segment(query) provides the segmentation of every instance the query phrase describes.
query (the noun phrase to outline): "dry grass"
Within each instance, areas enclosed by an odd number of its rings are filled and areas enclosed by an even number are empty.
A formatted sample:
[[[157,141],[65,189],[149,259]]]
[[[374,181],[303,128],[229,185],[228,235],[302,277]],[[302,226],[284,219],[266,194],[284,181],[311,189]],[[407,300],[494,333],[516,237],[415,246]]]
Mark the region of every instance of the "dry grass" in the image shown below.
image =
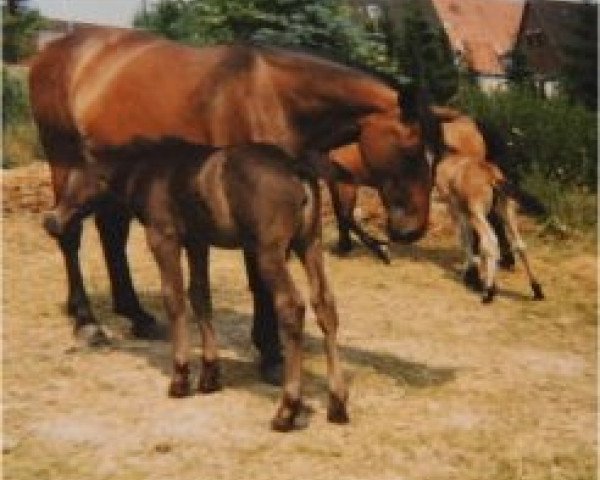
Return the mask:
[[[308,429],[284,435],[268,431],[279,390],[259,383],[249,340],[251,306],[238,252],[214,251],[212,270],[216,322],[222,347],[225,389],[214,395],[172,401],[166,397],[169,367],[169,343],[131,340],[124,320],[111,312],[109,289],[96,235],[91,226],[86,227],[82,255],[87,285],[98,316],[115,338],[114,347],[96,352],[76,346],[63,308],[65,285],[62,261],[54,243],[41,231],[39,213],[25,201],[26,208],[6,209],[3,224],[3,336],[4,478],[8,480],[153,479],[328,479],[551,480],[596,478],[596,379],[597,261],[593,242],[581,239],[559,242],[536,238],[532,224],[528,230],[534,264],[547,291],[547,302],[532,302],[523,271],[500,274],[501,293],[493,306],[484,306],[460,284],[457,268],[461,259],[444,215],[436,210],[430,235],[416,246],[394,248],[392,266],[383,266],[360,249],[347,260],[328,255],[327,266],[336,292],[341,319],[340,344],[351,385],[350,426],[329,425],[325,419],[325,366],[319,333],[311,319],[307,322],[305,376],[306,399],[315,409]],[[156,271],[136,225],[129,246],[135,279],[144,303],[164,321]],[[4,173],[4,194],[22,196],[28,182],[43,180],[36,169],[26,174]],[[328,228],[325,239],[330,243],[334,233]],[[14,194],[14,175],[21,187]]]

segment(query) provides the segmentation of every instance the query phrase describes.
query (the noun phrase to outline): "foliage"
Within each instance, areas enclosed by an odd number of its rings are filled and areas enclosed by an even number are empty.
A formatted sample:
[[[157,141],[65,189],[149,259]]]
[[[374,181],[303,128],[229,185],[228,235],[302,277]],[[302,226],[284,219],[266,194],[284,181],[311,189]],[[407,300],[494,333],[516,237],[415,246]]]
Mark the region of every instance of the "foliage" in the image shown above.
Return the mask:
[[[24,80],[15,74],[10,72],[7,68],[3,66],[2,71],[2,106],[3,104],[2,115],[3,129],[18,123],[22,123],[28,116],[29,109],[28,98],[25,86]]]
[[[2,47],[3,51],[3,60],[9,62],[16,62],[32,54],[35,50],[35,35],[38,30],[43,27],[45,22],[37,10],[23,10],[13,2],[7,7],[3,7],[2,11],[3,17],[2,21],[3,25]]]
[[[585,6],[578,10],[578,16],[575,23],[572,27],[572,34],[573,40],[563,47],[566,61],[562,74],[563,85],[566,94],[572,99],[585,105],[592,110],[597,110],[598,104],[598,5],[587,1]]]
[[[134,24],[173,39],[196,45],[243,41],[288,47],[300,47],[321,52],[343,61],[357,61],[374,67],[387,65],[385,47],[377,34],[369,31],[352,17],[349,7],[335,0],[161,0],[149,12],[137,14]]]
[[[529,66],[525,52],[520,48],[516,48],[509,56],[509,62],[507,68],[506,74],[508,82],[513,86],[534,89],[533,76],[533,72]]]
[[[434,29],[426,19],[419,2],[413,1],[406,3],[405,14],[399,25],[395,25],[390,16],[389,9],[386,10],[381,26],[389,54],[396,70],[413,78],[422,76],[431,92],[434,99],[439,103],[445,103],[456,93],[458,86],[459,72],[454,60],[448,37],[442,28]]]
[[[35,127],[31,118],[24,71],[16,69],[10,70],[6,67],[2,68],[2,100],[3,104],[2,115],[3,150],[2,161],[2,167],[7,168],[28,163],[36,158],[40,158],[43,154],[40,146]]]

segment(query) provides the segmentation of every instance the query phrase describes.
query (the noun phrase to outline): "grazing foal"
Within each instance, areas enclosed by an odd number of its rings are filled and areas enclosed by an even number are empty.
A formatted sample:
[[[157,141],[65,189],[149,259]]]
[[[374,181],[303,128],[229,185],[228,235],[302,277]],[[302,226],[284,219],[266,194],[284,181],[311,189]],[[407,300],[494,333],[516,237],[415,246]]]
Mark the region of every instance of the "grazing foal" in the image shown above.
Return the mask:
[[[169,389],[169,396],[180,397],[190,394],[189,371],[189,354],[184,283],[180,257],[182,249],[186,249],[190,270],[189,299],[200,326],[203,345],[203,366],[197,390],[206,393],[220,389],[217,344],[211,318],[208,261],[209,245],[241,249],[272,293],[285,350],[285,374],[282,400],[272,423],[274,430],[285,431],[293,428],[295,419],[301,409],[301,383],[302,341],[305,305],[286,266],[290,251],[294,251],[304,266],[310,287],[310,299],[317,321],[325,336],[330,394],[328,420],[338,423],[348,422],[346,404],[348,393],[343,377],[336,340],[338,320],[334,299],[324,272],[321,239],[320,200],[317,176],[328,174],[328,164],[321,164],[321,159],[295,160],[276,147],[264,143],[214,150],[166,137],[158,144],[138,141],[130,147],[112,147],[94,152],[96,161],[70,171],[66,190],[57,206],[46,215],[44,226],[52,235],[60,235],[74,218],[82,214],[89,202],[107,194],[125,203],[145,226],[147,241],[160,270],[163,298],[172,329],[174,371]]]
[[[524,242],[521,237],[517,225],[516,208],[519,202],[526,202],[529,197],[521,192],[516,186],[510,183],[496,165],[482,158],[449,151],[436,167],[435,183],[441,198],[448,204],[450,213],[459,230],[461,244],[466,254],[466,263],[465,280],[471,284],[480,284],[479,276],[474,253],[472,232],[475,231],[479,238],[484,293],[482,301],[487,304],[492,301],[495,294],[495,280],[496,266],[500,256],[498,240],[488,220],[490,212],[495,212],[505,227],[511,248],[517,253],[524,265],[536,300],[544,299],[541,286],[534,276],[527,258]]]

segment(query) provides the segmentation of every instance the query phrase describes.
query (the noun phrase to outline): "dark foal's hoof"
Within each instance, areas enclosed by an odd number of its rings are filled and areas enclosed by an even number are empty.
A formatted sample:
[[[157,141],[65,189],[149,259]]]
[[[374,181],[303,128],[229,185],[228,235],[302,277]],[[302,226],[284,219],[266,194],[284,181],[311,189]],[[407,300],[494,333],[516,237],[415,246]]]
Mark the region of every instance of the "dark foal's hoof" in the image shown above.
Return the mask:
[[[352,250],[354,246],[352,241],[350,240],[348,241],[339,241],[336,246],[332,248],[332,253],[339,256],[345,256],[349,254]]]
[[[222,386],[220,378],[221,376],[219,364],[217,360],[212,361],[204,361],[202,370],[197,389],[200,393],[207,394],[221,390]]]
[[[42,220],[42,225],[48,234],[54,238],[58,238],[63,232],[63,227],[58,220],[54,212],[50,211],[45,213]]]
[[[271,427],[274,431],[285,432],[306,427],[307,424],[295,422],[302,410],[302,403],[300,399],[292,400],[285,395],[281,404],[274,418],[271,423]]]
[[[479,275],[479,271],[476,265],[470,265],[465,272],[463,278],[465,285],[469,288],[476,291],[483,291],[483,283]]]
[[[189,379],[189,366],[187,363],[181,364],[175,362],[173,367],[174,371],[167,395],[172,398],[182,398],[191,395],[191,389]]]
[[[482,303],[487,304],[491,303],[493,300],[496,293],[496,288],[497,287],[493,286],[486,290],[482,299]]]
[[[531,282],[531,287],[534,293],[534,300],[543,300],[545,297],[543,293],[541,285],[537,282]]]
[[[260,376],[263,381],[268,384],[275,386],[281,386],[283,381],[284,371],[284,366],[282,357],[275,359],[263,359],[260,364]]]
[[[75,334],[76,338],[89,347],[96,348],[110,345],[111,343],[108,337],[102,328],[98,324],[92,323],[88,323],[75,328]]]
[[[183,398],[191,395],[191,389],[190,384],[188,379],[180,379],[176,380],[172,380],[169,387],[168,394],[169,398]]]
[[[349,423],[349,417],[347,411],[346,404],[346,400],[343,400],[334,395],[330,393],[329,397],[329,401],[327,413],[327,417],[328,421],[333,423],[340,424],[345,424]]]

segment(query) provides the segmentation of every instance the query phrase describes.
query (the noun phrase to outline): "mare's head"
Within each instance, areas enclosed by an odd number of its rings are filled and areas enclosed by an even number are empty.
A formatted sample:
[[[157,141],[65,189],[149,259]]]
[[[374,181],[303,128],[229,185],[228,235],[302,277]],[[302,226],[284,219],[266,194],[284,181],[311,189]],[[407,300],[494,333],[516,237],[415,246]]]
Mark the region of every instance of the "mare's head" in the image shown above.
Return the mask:
[[[416,241],[425,234],[428,224],[431,194],[435,166],[441,155],[444,142],[440,123],[431,110],[426,94],[423,91],[399,95],[398,110],[394,112],[375,114],[371,115],[363,122],[359,142],[361,153],[366,167],[370,172],[388,216],[388,233],[391,240],[406,243]]]

